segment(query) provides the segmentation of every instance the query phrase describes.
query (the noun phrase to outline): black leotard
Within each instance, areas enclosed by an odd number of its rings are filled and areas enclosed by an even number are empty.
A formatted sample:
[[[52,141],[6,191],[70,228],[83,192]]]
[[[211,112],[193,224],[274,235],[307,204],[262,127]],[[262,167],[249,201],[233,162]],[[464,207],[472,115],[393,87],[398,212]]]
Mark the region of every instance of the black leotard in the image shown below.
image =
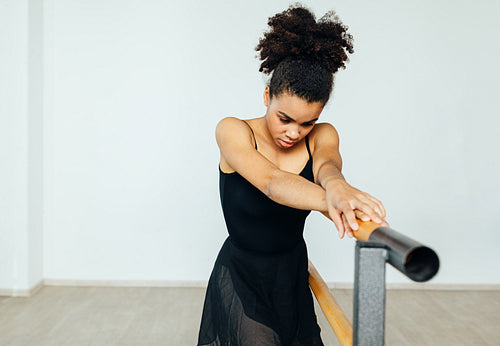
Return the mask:
[[[234,244],[244,249],[262,252],[279,252],[291,250],[302,238],[305,220],[309,214],[310,210],[301,210],[282,205],[273,201],[236,172],[232,173],[225,173],[220,170],[220,194],[223,212],[229,234]],[[314,181],[312,169],[312,159],[307,136],[305,140],[309,158],[300,175],[309,180]]]
[[[199,334],[198,345],[323,345],[314,310],[312,297],[308,284],[307,251],[303,236],[304,222],[310,211],[297,209],[281,205],[273,201],[237,173],[224,173],[220,170],[220,194],[223,211],[229,235],[219,253],[208,284]],[[307,136],[305,140],[309,158],[300,175],[313,182],[312,159]]]

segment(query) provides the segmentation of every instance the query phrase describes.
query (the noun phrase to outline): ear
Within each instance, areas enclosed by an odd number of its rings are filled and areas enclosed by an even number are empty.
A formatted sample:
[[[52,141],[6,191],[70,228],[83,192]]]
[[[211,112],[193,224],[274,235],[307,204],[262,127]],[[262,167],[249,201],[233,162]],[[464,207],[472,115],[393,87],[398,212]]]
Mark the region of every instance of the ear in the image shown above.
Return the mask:
[[[269,85],[267,85],[264,91],[264,95],[263,93],[264,99],[264,104],[267,108],[269,106],[270,98],[270,89]]]

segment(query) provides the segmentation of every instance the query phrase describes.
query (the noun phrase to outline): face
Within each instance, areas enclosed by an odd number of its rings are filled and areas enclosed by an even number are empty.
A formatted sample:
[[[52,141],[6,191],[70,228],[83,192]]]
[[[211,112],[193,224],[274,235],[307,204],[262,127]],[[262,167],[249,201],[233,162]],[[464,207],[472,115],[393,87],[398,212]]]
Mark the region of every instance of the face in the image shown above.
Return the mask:
[[[299,142],[312,130],[322,111],[324,106],[323,102],[315,102],[309,103],[303,99],[297,96],[284,93],[271,99],[269,92],[269,86],[267,86],[264,93],[264,102],[267,108],[265,118],[268,130],[275,144],[282,149],[289,149]]]

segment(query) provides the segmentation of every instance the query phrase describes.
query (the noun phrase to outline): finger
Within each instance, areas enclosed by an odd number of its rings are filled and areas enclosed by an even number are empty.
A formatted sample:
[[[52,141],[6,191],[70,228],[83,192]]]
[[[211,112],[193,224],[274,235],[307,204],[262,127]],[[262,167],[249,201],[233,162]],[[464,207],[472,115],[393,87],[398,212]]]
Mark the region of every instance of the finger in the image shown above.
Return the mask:
[[[368,215],[361,211],[357,209],[355,210],[354,211],[357,218],[363,221],[370,221],[370,217]]]
[[[342,213],[342,217],[344,224],[345,229],[346,227],[346,232],[348,237],[351,238],[354,236],[353,231],[350,226],[345,216],[346,215]]]
[[[344,237],[345,233],[345,228],[342,221],[341,217],[338,215],[337,215],[334,220],[334,222],[337,228],[339,236],[342,239]]]
[[[374,197],[366,193],[363,197],[366,197],[364,198],[360,198],[362,201],[363,202],[367,204],[381,217],[382,217],[383,211],[382,213],[383,208],[380,208],[380,204],[379,204],[377,199]]]
[[[389,227],[389,226],[388,222],[384,219],[383,218],[383,222],[380,224],[385,227]]]
[[[358,231],[358,222],[356,221],[356,217],[354,212],[353,209],[349,208],[346,208],[342,210],[352,230],[356,231],[357,229]]]
[[[373,212],[376,213],[376,217],[377,216],[379,221],[375,221],[380,223],[384,217],[384,215],[383,215],[385,211],[383,212],[384,209],[381,209],[379,204],[378,204],[376,199],[370,196],[372,198],[369,198],[366,202],[367,205],[372,208]],[[374,219],[373,219],[374,221],[376,220]]]
[[[343,224],[342,219],[339,212],[334,208],[332,207],[331,209],[329,206],[329,214],[337,229],[339,233],[340,238],[343,238],[345,230]]]
[[[378,206],[377,210],[382,219],[386,217],[386,211],[381,201],[370,195],[368,195],[371,201],[372,200]]]
[[[355,200],[351,202],[353,209],[357,209],[368,215],[372,221],[373,221],[380,224],[382,221],[381,217],[378,214],[374,209],[373,206],[360,200]]]

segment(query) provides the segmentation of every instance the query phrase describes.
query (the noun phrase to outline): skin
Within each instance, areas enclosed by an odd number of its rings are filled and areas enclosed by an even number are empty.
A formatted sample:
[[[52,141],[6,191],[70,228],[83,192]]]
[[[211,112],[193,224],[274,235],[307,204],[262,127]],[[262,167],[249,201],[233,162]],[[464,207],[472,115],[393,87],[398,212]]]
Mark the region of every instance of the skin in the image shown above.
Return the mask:
[[[295,95],[285,93],[271,98],[268,85],[264,92],[264,105],[268,108],[264,116],[246,121],[253,129],[258,148],[257,152],[251,130],[243,121],[233,117],[223,118],[216,127],[216,137],[220,152],[220,169],[226,173],[237,172],[275,202],[299,209],[320,211],[334,222],[342,239],[347,232],[348,237],[353,237],[353,231],[358,229],[357,219],[364,221],[370,220],[385,226],[389,224],[384,220],[386,213],[382,203],[372,196],[349,185],[341,173],[342,161],[339,149],[339,140],[338,133],[332,125],[327,123],[316,123],[325,105],[321,102],[308,102]],[[309,160],[304,138],[308,135],[313,162],[314,183],[298,175]]]

